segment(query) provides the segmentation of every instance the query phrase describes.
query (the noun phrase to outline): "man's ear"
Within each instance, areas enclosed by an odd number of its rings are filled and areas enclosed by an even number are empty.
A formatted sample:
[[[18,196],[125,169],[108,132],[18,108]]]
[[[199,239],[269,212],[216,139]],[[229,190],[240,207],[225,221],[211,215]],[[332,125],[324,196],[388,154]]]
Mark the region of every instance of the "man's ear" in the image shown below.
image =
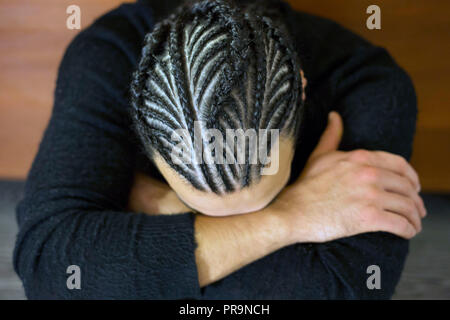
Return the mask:
[[[305,76],[304,77],[304,73],[303,70],[300,70],[302,85],[302,100],[304,101],[306,99],[306,95],[305,91],[307,84],[307,80]]]

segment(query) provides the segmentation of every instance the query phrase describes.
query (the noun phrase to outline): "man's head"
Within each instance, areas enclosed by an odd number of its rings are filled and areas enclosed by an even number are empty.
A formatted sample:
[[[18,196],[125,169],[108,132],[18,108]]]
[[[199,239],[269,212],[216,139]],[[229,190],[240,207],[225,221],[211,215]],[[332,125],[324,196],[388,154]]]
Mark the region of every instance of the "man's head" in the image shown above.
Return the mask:
[[[258,210],[268,205],[289,180],[291,162],[294,154],[296,137],[302,117],[304,92],[299,62],[290,39],[283,28],[267,17],[237,8],[228,1],[202,1],[179,9],[176,13],[160,23],[146,37],[141,59],[132,83],[133,120],[138,134],[147,154],[183,202],[195,210],[209,215],[224,215],[244,213]]]

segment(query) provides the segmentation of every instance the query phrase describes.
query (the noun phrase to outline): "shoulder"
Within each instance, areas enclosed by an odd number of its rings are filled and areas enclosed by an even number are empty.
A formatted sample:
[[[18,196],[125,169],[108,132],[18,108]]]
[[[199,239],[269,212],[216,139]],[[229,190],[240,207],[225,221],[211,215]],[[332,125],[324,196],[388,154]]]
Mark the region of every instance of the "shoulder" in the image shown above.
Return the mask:
[[[138,3],[132,4],[123,4],[107,13],[97,19],[89,26],[80,32],[71,42],[66,51],[66,56],[72,54],[80,55],[90,53],[95,55],[102,47],[114,47],[131,57],[137,59],[136,55],[139,54],[139,50],[146,33],[150,32],[153,27],[155,18],[153,16],[153,12],[149,6]]]
[[[139,3],[123,4],[100,17],[74,37],[66,49],[59,67],[55,95],[56,101],[64,101],[72,96],[81,94],[87,91],[100,93],[99,88],[103,89],[109,92],[120,92],[124,94],[128,91],[130,77],[136,66],[141,53],[142,45],[145,35],[152,30],[154,23],[154,14],[150,6]]]

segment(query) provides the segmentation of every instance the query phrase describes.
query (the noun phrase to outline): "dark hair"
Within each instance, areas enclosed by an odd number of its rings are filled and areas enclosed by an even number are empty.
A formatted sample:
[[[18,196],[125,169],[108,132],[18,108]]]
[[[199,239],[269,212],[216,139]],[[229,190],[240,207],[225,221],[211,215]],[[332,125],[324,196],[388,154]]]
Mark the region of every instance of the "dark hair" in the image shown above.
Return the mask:
[[[203,121],[207,128],[214,128],[225,134],[225,129],[279,129],[281,134],[291,135],[295,140],[303,112],[302,90],[300,74],[300,63],[284,26],[264,14],[264,5],[260,2],[254,6],[240,7],[230,1],[217,0],[213,1],[201,1],[181,6],[175,13],[156,25],[153,31],[146,35],[141,59],[131,85],[132,113],[135,129],[150,159],[157,153],[177,172],[197,189],[221,194],[245,187],[260,179],[262,163],[252,164],[247,159],[245,164],[180,164],[172,161],[171,153],[176,144],[171,137],[176,129],[186,129],[190,136],[194,138],[194,121]],[[208,143],[210,137],[205,137],[201,143]]]

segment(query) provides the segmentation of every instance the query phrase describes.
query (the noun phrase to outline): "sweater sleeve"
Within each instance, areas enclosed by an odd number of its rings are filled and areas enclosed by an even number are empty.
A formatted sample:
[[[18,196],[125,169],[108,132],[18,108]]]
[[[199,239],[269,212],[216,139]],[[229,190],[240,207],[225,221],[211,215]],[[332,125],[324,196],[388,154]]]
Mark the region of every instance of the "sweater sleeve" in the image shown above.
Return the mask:
[[[302,133],[308,136],[307,142],[299,146],[306,155],[314,148],[326,124],[327,113],[333,109],[339,111],[344,120],[344,135],[341,149],[346,150],[361,148],[372,150],[384,150],[410,159],[417,111],[415,92],[409,77],[396,64],[385,50],[374,46],[333,22],[301,13],[288,11],[284,16],[289,21],[302,56],[303,68],[308,79],[306,125]],[[408,250],[408,241],[389,233],[375,232],[358,235],[321,244],[296,244],[282,249],[239,270],[228,277],[205,288],[204,295],[209,298],[226,298],[228,294],[246,299],[390,299],[400,278]],[[368,289],[367,281],[371,274],[366,269],[373,264],[380,268],[381,289]],[[307,157],[299,156],[296,161],[297,173],[301,170]]]
[[[196,298],[200,295],[194,252],[193,216],[189,213],[170,216],[154,216],[132,213],[125,210],[132,181],[137,148],[128,113],[128,86],[138,58],[143,37],[153,24],[149,8],[134,4],[123,6],[104,16],[78,35],[68,48],[60,65],[52,115],[27,180],[25,194],[17,209],[19,229],[14,255],[14,267],[22,280],[27,297],[31,299],[163,299]],[[80,268],[81,289],[68,289],[67,282],[70,275],[67,270],[73,264]]]

